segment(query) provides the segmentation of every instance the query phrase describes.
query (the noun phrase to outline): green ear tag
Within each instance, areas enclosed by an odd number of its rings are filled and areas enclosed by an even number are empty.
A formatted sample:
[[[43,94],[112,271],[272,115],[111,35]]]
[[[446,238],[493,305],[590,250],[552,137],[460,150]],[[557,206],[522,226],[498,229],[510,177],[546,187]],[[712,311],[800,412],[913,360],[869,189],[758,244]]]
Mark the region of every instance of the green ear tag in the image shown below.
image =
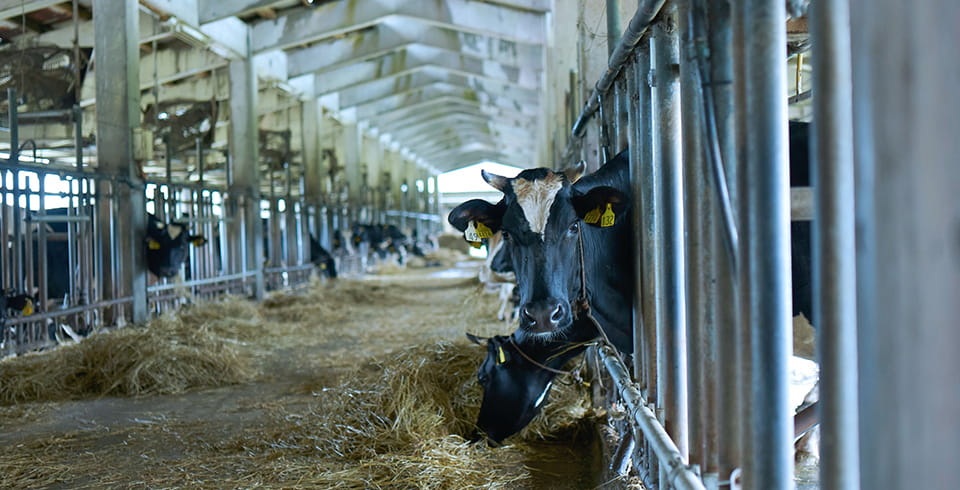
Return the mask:
[[[598,205],[598,207],[588,212],[583,218],[584,222],[589,224],[593,224],[597,223],[600,219],[601,215],[601,211]]]
[[[615,219],[615,214],[612,210],[612,204],[608,203],[604,212],[601,218],[601,227],[609,227],[614,225]]]
[[[493,234],[492,230],[483,223],[478,221],[476,224],[476,233],[478,237],[482,239],[485,238],[492,238]]]

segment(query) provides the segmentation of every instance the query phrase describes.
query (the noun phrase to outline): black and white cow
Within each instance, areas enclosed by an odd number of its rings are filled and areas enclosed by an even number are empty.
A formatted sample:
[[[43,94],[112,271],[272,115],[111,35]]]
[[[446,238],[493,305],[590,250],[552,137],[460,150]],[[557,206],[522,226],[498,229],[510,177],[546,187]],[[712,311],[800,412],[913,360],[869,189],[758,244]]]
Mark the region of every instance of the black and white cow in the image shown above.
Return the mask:
[[[547,401],[554,378],[559,374],[566,363],[583,352],[596,335],[583,330],[578,332],[579,336],[564,342],[518,342],[515,333],[510,336],[496,336],[488,339],[482,339],[467,333],[468,338],[476,343],[486,340],[487,354],[478,371],[478,381],[484,392],[477,423],[477,432],[472,436],[476,441],[485,436],[488,441],[495,445],[526,427],[540,411]]]
[[[164,223],[152,214],[149,214],[145,239],[147,269],[157,277],[172,277],[178,274],[187,256],[189,245],[199,246],[206,244],[206,239],[201,235],[190,235],[187,231],[187,225],[178,223]]]
[[[496,204],[477,199],[465,202],[450,212],[448,222],[462,232],[472,224],[481,223],[495,232],[502,231],[519,287],[521,325],[515,337],[524,342],[528,336],[543,341],[565,341],[571,331],[586,329],[597,332],[582,310],[581,298],[586,298],[592,313],[610,340],[621,352],[632,353],[632,311],[633,281],[632,225],[629,215],[629,167],[627,153],[623,152],[598,171],[581,179],[582,164],[559,173],[543,168],[525,170],[512,179],[483,172],[483,179],[504,194],[504,198]]]
[[[335,259],[319,242],[313,235],[310,235],[310,259],[313,264],[321,270],[323,274],[332,279],[337,278],[337,272]]]
[[[35,306],[37,302],[36,298],[24,293],[17,293],[13,289],[9,289],[0,294],[0,315],[7,317],[11,313],[15,315],[29,316],[33,314],[35,310]]]

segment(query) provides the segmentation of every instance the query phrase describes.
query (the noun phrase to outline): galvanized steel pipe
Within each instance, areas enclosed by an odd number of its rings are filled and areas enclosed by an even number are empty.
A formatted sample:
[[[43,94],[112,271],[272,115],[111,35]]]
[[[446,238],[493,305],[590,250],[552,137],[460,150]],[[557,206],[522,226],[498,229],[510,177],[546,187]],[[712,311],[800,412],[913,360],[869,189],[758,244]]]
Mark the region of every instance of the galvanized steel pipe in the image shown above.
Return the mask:
[[[792,487],[794,470],[792,415],[788,394],[789,375],[787,361],[792,352],[790,222],[787,135],[786,73],[783,64],[783,47],[786,43],[785,6],[783,0],[743,0],[745,9],[744,26],[748,35],[743,38],[744,77],[737,82],[745,88],[747,110],[745,122],[747,156],[743,169],[744,185],[742,195],[744,212],[740,224],[748,238],[742,268],[749,280],[745,305],[749,308],[750,344],[750,400],[753,423],[748,424],[751,447],[745,459],[754,463],[745,474],[745,489],[760,490]]]
[[[671,488],[682,490],[700,490],[705,488],[693,468],[687,465],[685,458],[654,414],[645,404],[645,400],[637,387],[631,383],[629,372],[613,348],[608,345],[600,345],[598,349],[598,354],[616,386],[618,392],[632,418],[632,422],[639,428],[651,446],[668,478],[660,484],[669,484]]]
[[[598,81],[585,106],[573,126],[571,140],[575,140],[582,136],[587,120],[595,114],[599,108],[599,97],[607,93],[620,71],[627,61],[630,54],[661,9],[666,0],[642,0],[616,47],[610,56],[607,69]],[[568,152],[570,148],[568,144]]]

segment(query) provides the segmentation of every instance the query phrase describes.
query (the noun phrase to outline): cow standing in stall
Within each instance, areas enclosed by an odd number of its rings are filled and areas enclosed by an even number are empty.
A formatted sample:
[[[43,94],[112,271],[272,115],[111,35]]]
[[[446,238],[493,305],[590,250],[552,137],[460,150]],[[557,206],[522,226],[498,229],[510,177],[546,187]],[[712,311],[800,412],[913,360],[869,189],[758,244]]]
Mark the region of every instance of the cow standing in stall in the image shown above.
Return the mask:
[[[172,222],[168,224],[161,221],[153,214],[148,214],[148,220],[146,234],[144,241],[146,248],[146,260],[148,270],[158,278],[167,278],[177,276],[187,256],[189,245],[200,246],[206,244],[207,240],[201,235],[189,235],[186,224]]]

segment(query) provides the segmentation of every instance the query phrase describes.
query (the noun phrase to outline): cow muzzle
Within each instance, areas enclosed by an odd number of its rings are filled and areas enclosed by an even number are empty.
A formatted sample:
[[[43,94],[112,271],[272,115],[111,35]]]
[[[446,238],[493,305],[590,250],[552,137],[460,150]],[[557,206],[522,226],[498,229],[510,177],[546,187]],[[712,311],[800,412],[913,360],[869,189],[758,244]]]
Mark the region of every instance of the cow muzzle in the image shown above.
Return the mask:
[[[521,326],[529,331],[537,333],[543,333],[553,331],[557,329],[567,322],[570,314],[569,307],[559,300],[555,298],[547,298],[546,300],[542,300],[526,303],[520,310]]]

